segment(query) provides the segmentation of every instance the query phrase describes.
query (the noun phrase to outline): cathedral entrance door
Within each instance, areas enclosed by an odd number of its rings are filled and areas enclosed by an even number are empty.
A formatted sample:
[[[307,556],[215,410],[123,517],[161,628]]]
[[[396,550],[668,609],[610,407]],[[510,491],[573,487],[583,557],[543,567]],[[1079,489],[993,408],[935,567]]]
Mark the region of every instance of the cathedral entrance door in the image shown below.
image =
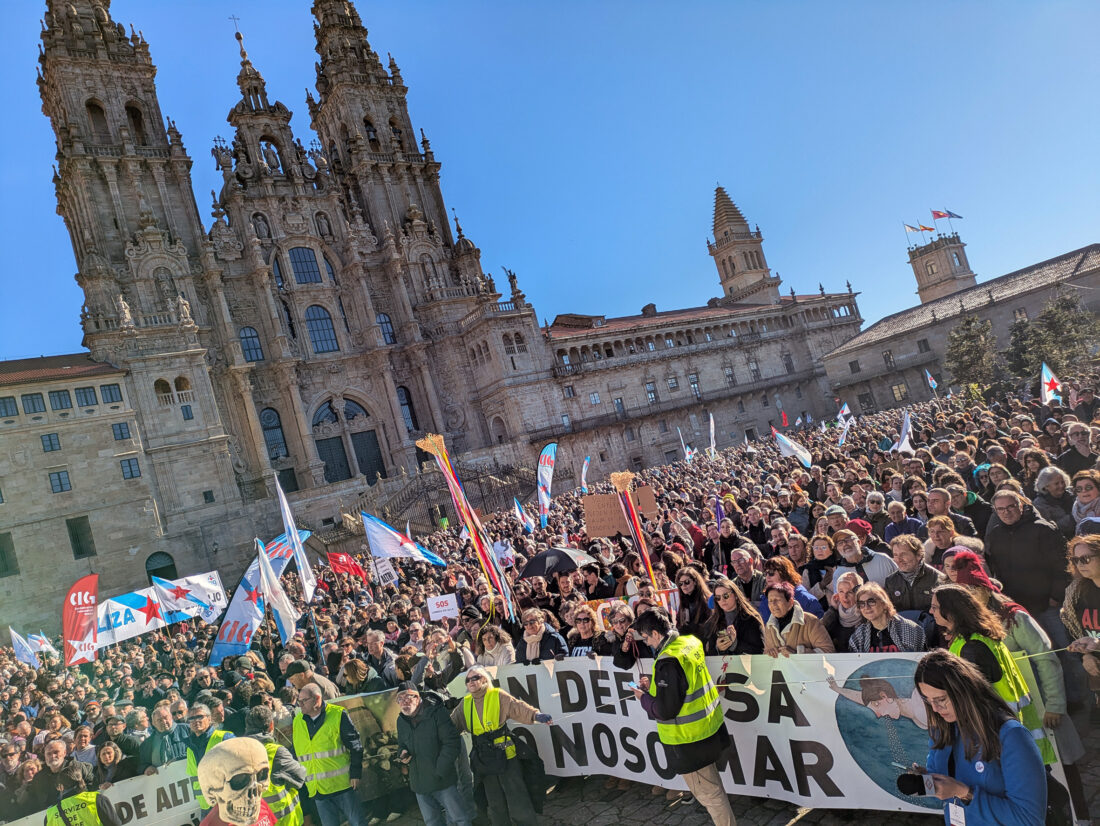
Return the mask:
[[[352,475],[348,462],[342,437],[337,436],[328,438],[316,439],[316,445],[319,458],[325,463],[324,478],[328,484],[350,479]]]
[[[380,473],[383,478],[387,475],[375,430],[368,430],[351,434],[351,440],[360,473],[366,477],[369,484],[373,485],[376,481],[376,473]]]

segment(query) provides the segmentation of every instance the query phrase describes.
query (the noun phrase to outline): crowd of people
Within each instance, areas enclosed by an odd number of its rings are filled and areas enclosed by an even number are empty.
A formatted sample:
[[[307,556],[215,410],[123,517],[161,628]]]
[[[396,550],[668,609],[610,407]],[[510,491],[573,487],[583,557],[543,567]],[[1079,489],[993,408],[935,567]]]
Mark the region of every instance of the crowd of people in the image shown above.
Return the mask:
[[[0,652],[0,822],[42,811],[75,791],[98,790],[177,761],[195,762],[227,736],[269,737],[273,727],[317,738],[335,697],[398,688],[398,760],[428,824],[452,822],[532,823],[543,802],[539,785],[508,762],[524,744],[494,733],[508,718],[527,724],[551,722],[545,714],[491,686],[488,667],[599,653],[623,669],[661,653],[672,637],[698,641],[706,655],[925,651],[912,698],[869,697],[832,685],[879,712],[885,703],[929,730],[933,745],[927,767],[946,806],[966,806],[968,823],[1028,823],[1050,803],[1045,784],[1009,782],[1020,770],[1052,763],[1055,742],[1078,818],[1088,818],[1078,768],[1100,681],[1100,406],[1088,379],[1064,385],[1075,403],[1049,405],[1013,396],[968,405],[959,399],[912,405],[909,442],[898,452],[900,411],[862,415],[849,429],[808,427],[786,433],[812,452],[811,468],[782,453],[771,439],[639,472],[634,484],[652,487],[658,509],[644,516],[644,549],[627,536],[589,536],[579,490],[553,497],[546,526],[527,533],[511,512],[489,514],[483,521],[491,542],[510,545],[516,563],[506,571],[514,606],[492,591],[467,539],[453,527],[417,539],[448,563],[443,568],[403,559],[396,585],[383,588],[320,565],[312,615],[284,646],[271,623],[259,629],[247,654],[207,666],[217,627],[196,619],[102,650],[95,663],[69,669],[48,655],[38,670],[17,660],[11,647]],[[364,794],[366,807],[333,803],[306,782],[309,759],[289,748],[276,774],[323,826],[379,822],[412,804],[407,793]],[[523,575],[535,555],[563,545],[586,552],[594,561],[544,577]],[[350,756],[339,768],[354,790],[362,773],[363,745],[335,722],[333,745]],[[1027,689],[1011,653],[1026,652],[1036,673],[1045,715],[1028,714]],[[462,608],[456,620],[429,621],[429,598],[453,592]],[[445,688],[464,671],[472,702],[451,698]],[[457,732],[475,734],[472,772]],[[283,583],[302,609],[298,579],[288,572]],[[590,601],[625,597],[598,615]],[[502,758],[507,770],[495,774],[485,766]],[[661,702],[642,699],[653,714]],[[592,492],[612,491],[603,481]]]

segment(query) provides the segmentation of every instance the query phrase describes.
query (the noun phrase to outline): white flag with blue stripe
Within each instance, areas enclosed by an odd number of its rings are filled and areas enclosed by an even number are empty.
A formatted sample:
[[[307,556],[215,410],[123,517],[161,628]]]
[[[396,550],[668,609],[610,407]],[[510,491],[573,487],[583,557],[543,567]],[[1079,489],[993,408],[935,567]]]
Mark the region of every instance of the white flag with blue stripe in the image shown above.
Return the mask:
[[[310,565],[302,542],[298,533],[288,501],[280,485],[276,475],[275,482],[278,504],[286,536],[290,545],[302,586],[304,599],[307,604],[312,601],[317,584],[315,575]]]
[[[15,656],[17,660],[35,668],[40,668],[41,664],[35,652],[27,641],[9,626],[9,631]]]
[[[446,563],[438,556],[419,545],[383,521],[364,512],[360,512],[372,556],[383,558],[410,558],[430,563],[439,567],[445,567]]]
[[[257,538],[256,543],[258,553],[259,573],[259,589],[262,594],[266,608],[270,609],[283,644],[286,645],[293,636],[296,628],[296,624],[301,615],[294,607],[283,589],[264,548],[262,541]]]
[[[773,428],[773,435],[775,436],[781,455],[791,457],[797,458],[804,467],[809,468],[812,466],[812,457],[809,451],[803,446],[787,437]]]

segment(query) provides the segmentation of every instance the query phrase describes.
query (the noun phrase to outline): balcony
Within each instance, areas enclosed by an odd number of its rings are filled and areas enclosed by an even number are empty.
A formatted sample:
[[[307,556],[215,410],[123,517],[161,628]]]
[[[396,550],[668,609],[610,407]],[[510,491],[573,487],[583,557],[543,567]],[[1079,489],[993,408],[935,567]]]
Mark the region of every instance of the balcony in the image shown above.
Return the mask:
[[[518,305],[512,301],[500,301],[502,302],[489,303],[477,308],[459,321],[460,330],[465,331],[484,318],[522,311],[527,307],[522,304]]]
[[[713,254],[715,251],[720,250],[738,241],[752,240],[757,241],[762,240],[762,234],[759,232],[747,231],[749,232],[739,232],[729,233],[718,239],[713,243],[708,242],[708,250]]]

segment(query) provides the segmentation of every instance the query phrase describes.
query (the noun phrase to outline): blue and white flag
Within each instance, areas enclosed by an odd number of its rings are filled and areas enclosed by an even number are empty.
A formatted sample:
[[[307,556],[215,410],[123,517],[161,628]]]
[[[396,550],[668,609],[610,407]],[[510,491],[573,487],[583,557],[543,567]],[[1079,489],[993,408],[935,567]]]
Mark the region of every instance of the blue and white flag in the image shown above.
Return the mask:
[[[581,480],[580,486],[582,494],[588,494],[588,490],[586,478],[590,462],[590,456],[586,456],[582,465]]]
[[[843,429],[838,441],[838,446],[842,446],[845,444],[848,433],[855,420],[855,416],[848,418],[844,423]]]
[[[556,457],[557,443],[550,443],[544,447],[539,457],[537,471],[537,496],[539,508],[540,527],[545,528],[547,524],[550,504],[552,479]]]
[[[430,563],[439,567],[445,567],[446,563],[439,557],[416,543],[383,521],[364,512],[360,512],[372,556],[380,558],[409,558]]]
[[[222,620],[208,664],[216,667],[227,657],[243,655],[249,650],[254,632],[262,624],[265,606],[260,581],[259,560],[255,558],[244,574],[230,601],[229,606]],[[280,576],[293,556],[293,550],[284,533],[267,544],[265,552],[275,575]],[[312,534],[308,531],[300,530],[298,536],[302,543]]]
[[[1061,391],[1061,382],[1053,373],[1044,361],[1041,366],[1040,395],[1041,403],[1045,405],[1055,402],[1060,404],[1062,400]]]
[[[187,617],[197,616],[208,623],[214,623],[225,606],[225,597],[219,574],[215,571],[205,574],[169,580],[151,576],[154,591],[167,621],[175,621],[169,618],[179,614]]]
[[[809,451],[803,446],[784,435],[773,428],[772,432],[776,439],[781,455],[791,457],[797,458],[804,467],[809,468],[812,466],[812,457]]]
[[[36,669],[42,666],[35,652],[29,643],[9,626],[9,631],[15,656],[17,660],[31,666]]]
[[[898,441],[891,449],[899,452],[903,451],[914,452],[910,442],[910,438],[911,424],[909,411],[907,409],[903,415],[901,430]]]
[[[257,559],[259,571],[259,585],[266,607],[271,611],[283,645],[287,644],[294,634],[297,622],[301,615],[294,607],[281,585],[278,577],[274,572],[271,562],[266,553],[262,541],[257,538],[255,541],[257,550]]]
[[[275,485],[279,509],[283,524],[285,535],[289,537],[298,573],[302,586],[304,599],[307,604],[312,601],[317,584],[315,575],[307,558],[302,541],[299,539],[290,506],[276,476]]]
[[[533,532],[535,527],[534,520],[524,511],[518,498],[514,498],[514,514],[520,523],[525,533],[529,534]]]
[[[711,459],[715,459],[717,455],[716,445],[715,424],[715,420],[712,412],[708,414],[709,416],[709,436],[710,442],[708,450],[708,453]]]
[[[60,654],[41,630],[38,634],[28,634],[27,639],[32,649],[37,653],[48,653],[60,659]]]
[[[929,371],[926,368],[925,371],[926,379],[930,389],[935,390],[937,389],[938,385],[937,383]]]
[[[852,415],[848,404],[845,402],[842,406],[837,415],[838,419],[843,420],[843,418]]]

